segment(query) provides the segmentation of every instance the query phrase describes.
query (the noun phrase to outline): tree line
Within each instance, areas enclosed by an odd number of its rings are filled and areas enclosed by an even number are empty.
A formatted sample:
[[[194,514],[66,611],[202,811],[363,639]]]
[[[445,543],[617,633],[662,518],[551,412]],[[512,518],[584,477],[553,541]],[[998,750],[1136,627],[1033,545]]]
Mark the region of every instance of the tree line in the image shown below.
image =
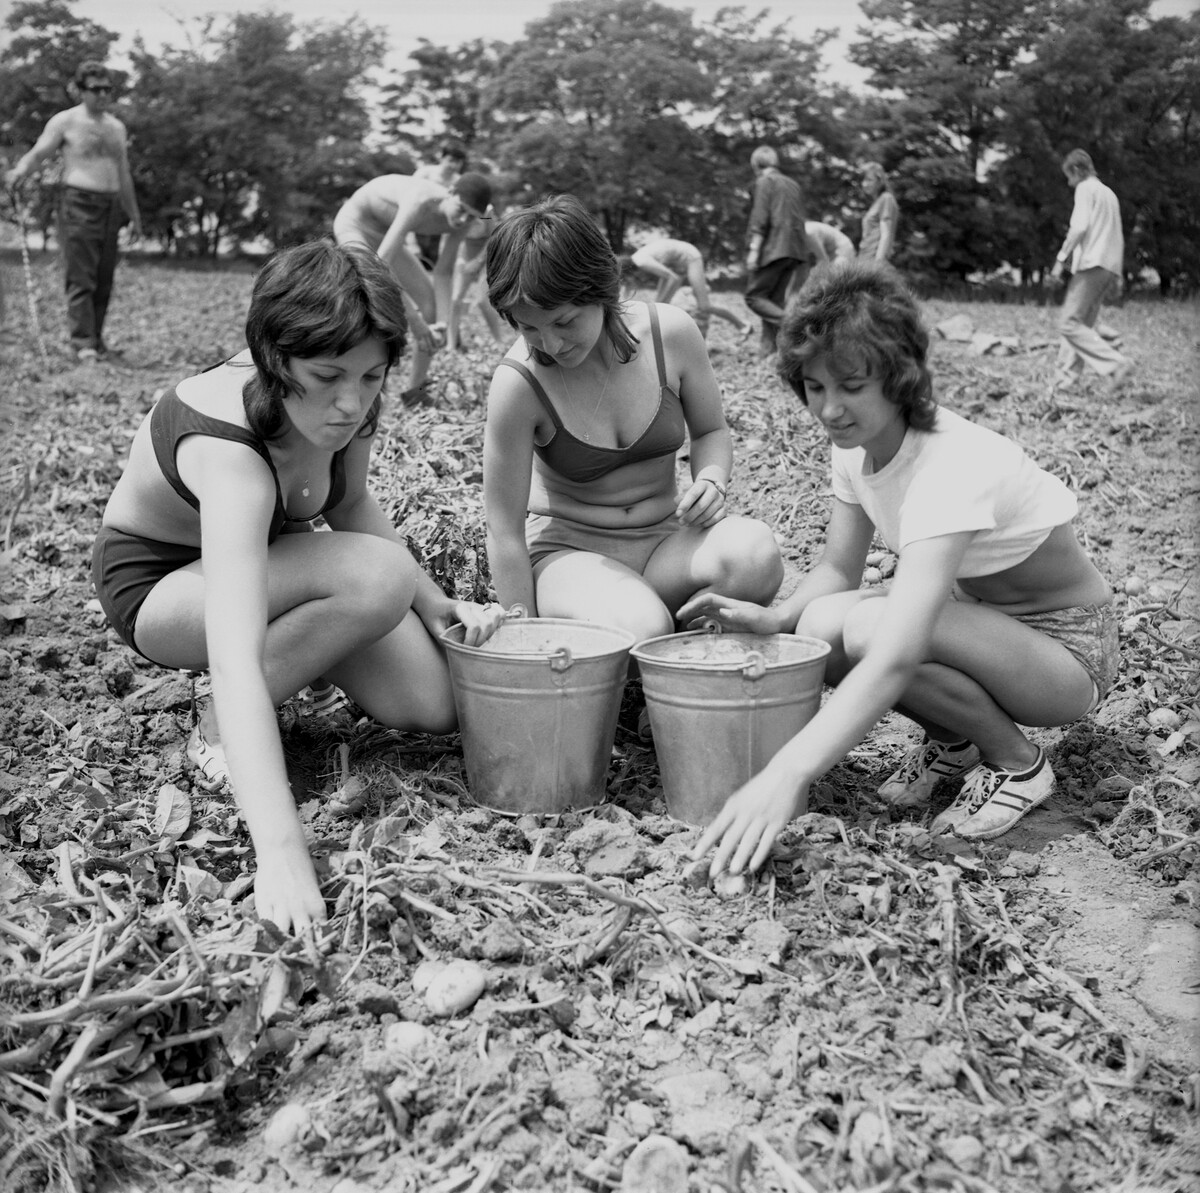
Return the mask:
[[[215,254],[219,246],[255,243],[282,246],[328,231],[334,212],[355,188],[378,173],[409,172],[448,134],[464,142],[474,168],[491,172],[510,205],[553,191],[572,191],[590,206],[618,252],[648,229],[694,242],[715,263],[738,261],[744,252],[752,147],[770,143],[804,189],[811,216],[841,225],[855,240],[867,199],[860,186],[863,164],[878,160],[888,172],[903,215],[895,262],[912,276],[945,282],[1011,271],[1023,282],[1040,281],[1062,239],[1073,201],[1058,164],[1071,147],[1085,147],[1121,200],[1129,277],[1152,270],[1163,293],[1191,293],[1200,283],[1200,17],[1152,17],[1149,0],[866,0],[848,58],[865,72],[865,84],[852,88],[831,78],[825,56],[831,31],[802,40],[762,11],[730,6],[709,23],[652,0],[560,0],[512,42],[475,40],[445,47],[423,40],[403,71],[385,73],[386,36],[360,19],[302,24],[276,9],[189,21],[184,45],[151,49],[136,39],[128,71],[114,70],[144,225],[170,251]],[[75,0],[16,0],[4,21],[8,34],[0,54],[0,137],[10,161],[32,144],[49,116],[69,102],[66,86],[80,60],[109,58],[118,35],[72,11]],[[35,198],[43,214],[52,204],[52,179]]]

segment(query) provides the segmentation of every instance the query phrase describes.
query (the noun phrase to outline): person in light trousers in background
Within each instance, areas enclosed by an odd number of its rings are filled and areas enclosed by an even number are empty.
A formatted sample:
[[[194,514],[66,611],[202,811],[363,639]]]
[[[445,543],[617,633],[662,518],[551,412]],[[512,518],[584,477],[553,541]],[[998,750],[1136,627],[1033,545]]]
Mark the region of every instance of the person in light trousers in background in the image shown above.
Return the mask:
[[[1069,261],[1071,274],[1059,320],[1061,341],[1054,384],[1058,390],[1072,387],[1087,367],[1104,377],[1114,389],[1132,375],[1135,364],[1114,345],[1115,333],[1104,334],[1096,327],[1103,299],[1119,284],[1123,263],[1124,240],[1118,199],[1114,192],[1098,178],[1090,155],[1077,147],[1062,160],[1062,171],[1075,193],[1072,220],[1051,272],[1052,280],[1059,281]]]

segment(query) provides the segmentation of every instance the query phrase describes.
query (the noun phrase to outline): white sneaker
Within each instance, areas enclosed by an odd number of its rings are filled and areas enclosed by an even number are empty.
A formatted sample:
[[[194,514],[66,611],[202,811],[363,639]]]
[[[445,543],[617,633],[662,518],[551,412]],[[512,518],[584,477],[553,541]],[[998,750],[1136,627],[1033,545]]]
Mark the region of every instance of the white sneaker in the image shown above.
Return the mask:
[[[1055,788],[1054,773],[1041,749],[1032,766],[1022,771],[1005,770],[983,761],[969,773],[955,802],[930,824],[930,834],[935,835],[952,832],[964,839],[983,840],[997,837],[1008,831],[1028,812],[1048,798]]]
[[[210,792],[224,787],[230,787],[230,775],[227,761],[222,747],[217,743],[211,743],[202,732],[199,722],[194,726],[189,738],[186,750],[187,757],[200,774],[198,779]]]
[[[304,714],[328,722],[335,721],[339,714],[350,709],[350,700],[333,683],[318,689],[306,687],[296,696]]]
[[[922,743],[910,749],[901,765],[878,789],[878,793],[885,802],[896,807],[920,806],[928,802],[933,789],[941,779],[957,777],[978,764],[981,758],[978,748],[969,741],[950,743],[937,741],[926,736]]]

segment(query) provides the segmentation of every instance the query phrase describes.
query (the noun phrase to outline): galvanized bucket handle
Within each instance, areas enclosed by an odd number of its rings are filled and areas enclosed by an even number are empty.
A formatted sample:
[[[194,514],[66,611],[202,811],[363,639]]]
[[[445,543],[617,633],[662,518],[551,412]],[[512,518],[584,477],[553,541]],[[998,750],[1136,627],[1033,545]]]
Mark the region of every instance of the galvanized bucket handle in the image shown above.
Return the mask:
[[[762,653],[757,651],[748,651],[745,657],[746,661],[741,671],[744,680],[752,682],[762,679],[766,672],[766,660]],[[717,619],[709,617],[703,620],[701,624],[702,631],[708,635],[717,635],[723,633],[723,627]]]
[[[528,617],[528,609],[523,603],[515,603],[504,612],[504,621],[524,619]]]

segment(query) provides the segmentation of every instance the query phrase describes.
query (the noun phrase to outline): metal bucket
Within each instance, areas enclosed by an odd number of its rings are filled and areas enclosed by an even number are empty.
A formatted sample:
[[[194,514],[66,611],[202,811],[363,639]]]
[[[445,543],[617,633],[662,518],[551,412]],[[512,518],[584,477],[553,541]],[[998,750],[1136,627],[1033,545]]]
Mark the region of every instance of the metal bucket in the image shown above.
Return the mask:
[[[526,618],[515,609],[500,627],[480,648],[463,644],[464,626],[454,625],[440,636],[446,650],[461,732],[468,781],[472,795],[480,803],[504,812],[554,813],[603,801],[630,648],[635,639],[628,631],[596,623],[554,618]]]
[[[630,651],[639,665],[668,813],[677,820],[704,826],[715,818],[729,796],[755,774],[812,718],[819,706],[829,645],[820,639],[784,634],[727,633],[714,629],[680,633],[642,640]]]

